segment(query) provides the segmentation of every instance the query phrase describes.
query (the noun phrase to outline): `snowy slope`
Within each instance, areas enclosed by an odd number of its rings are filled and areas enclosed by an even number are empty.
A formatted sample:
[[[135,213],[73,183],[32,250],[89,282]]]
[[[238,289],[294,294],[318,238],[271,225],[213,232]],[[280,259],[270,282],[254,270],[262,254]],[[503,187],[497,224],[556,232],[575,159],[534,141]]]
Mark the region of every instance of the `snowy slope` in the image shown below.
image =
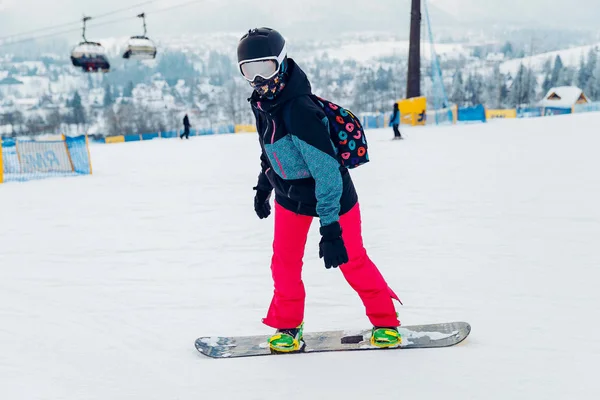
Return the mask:
[[[564,66],[573,67],[579,67],[582,56],[586,59],[591,49],[600,47],[600,43],[591,45],[574,47],[551,52],[543,53],[528,57],[510,60],[501,64],[500,68],[501,72],[505,74],[509,73],[514,76],[516,75],[521,64],[529,68],[533,68],[535,70],[541,70],[546,62],[550,59],[553,64],[557,56],[560,56]]]
[[[361,62],[366,62],[374,60],[378,58],[393,56],[399,56],[408,59],[409,41],[399,40],[382,40],[384,41],[343,43],[335,47],[328,47],[322,50],[314,51],[309,54],[302,54],[304,60],[307,56],[309,59],[321,57],[326,53],[330,58],[342,60],[353,60]],[[457,59],[463,56],[465,57],[470,53],[464,44],[435,44],[436,54],[443,59]],[[422,58],[425,60],[431,60],[431,43],[422,41],[421,46]]]
[[[94,176],[0,185],[0,390],[3,399],[144,399],[360,399],[391,398],[434,399],[591,399],[600,389],[595,370],[600,354],[598,307],[600,201],[598,113],[537,119],[496,121],[483,125],[404,129],[407,141],[391,142],[391,130],[368,131],[372,162],[353,172],[363,208],[364,237],[369,253],[406,305],[399,309],[403,324],[464,320],[472,323],[473,333],[462,345],[446,349],[326,354],[215,361],[198,355],[192,341],[200,335],[266,334],[272,331],[261,324],[272,294],[269,266],[273,219],[258,221],[252,210],[253,187],[258,170],[258,147],[253,134],[93,146]],[[337,270],[326,271],[317,257],[318,230],[315,222],[308,241],[304,277],[307,288],[306,330],[368,327],[362,305]]]

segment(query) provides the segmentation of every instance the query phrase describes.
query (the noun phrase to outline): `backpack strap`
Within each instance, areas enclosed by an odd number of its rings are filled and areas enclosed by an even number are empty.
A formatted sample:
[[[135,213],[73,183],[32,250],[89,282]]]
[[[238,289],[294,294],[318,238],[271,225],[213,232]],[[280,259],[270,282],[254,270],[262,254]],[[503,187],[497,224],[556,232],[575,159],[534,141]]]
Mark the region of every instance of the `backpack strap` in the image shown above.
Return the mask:
[[[291,109],[297,98],[294,98],[289,101],[283,105],[282,110],[282,115],[283,121],[288,132],[291,132],[290,128],[291,126]],[[316,106],[321,107],[320,102],[316,95],[310,94],[308,96]],[[330,128],[331,130],[331,125]]]

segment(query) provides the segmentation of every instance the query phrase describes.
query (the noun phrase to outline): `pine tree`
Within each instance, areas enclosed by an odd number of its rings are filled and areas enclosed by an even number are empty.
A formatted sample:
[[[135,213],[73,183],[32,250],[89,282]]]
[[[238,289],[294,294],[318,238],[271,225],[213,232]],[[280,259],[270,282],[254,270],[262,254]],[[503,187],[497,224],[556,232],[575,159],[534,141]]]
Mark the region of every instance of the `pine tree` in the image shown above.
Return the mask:
[[[587,80],[584,85],[579,86],[581,87],[587,95],[590,91],[595,91],[595,86],[597,86],[599,81],[598,80],[599,77],[595,74],[598,68],[598,51],[595,47],[590,50],[585,68],[586,68]]]
[[[134,85],[132,81],[129,81],[123,92],[123,97],[128,98],[132,98],[133,96]]]
[[[507,41],[502,48],[501,51],[505,56],[507,58],[512,58],[513,54],[514,56],[514,51],[512,43]]]
[[[532,104],[536,102],[537,97],[537,93],[538,83],[536,75],[532,69],[526,69],[525,89],[524,94],[524,100],[526,104]]]
[[[483,81],[481,76],[477,74],[469,74],[469,75],[465,84],[465,99],[469,106],[473,106],[477,105],[482,104],[483,85]]]
[[[509,98],[509,102],[511,106],[516,107],[523,105],[523,91],[525,76],[525,68],[523,64],[521,64],[517,73],[517,74],[513,80],[510,90]]]
[[[488,79],[486,84],[484,84],[485,88],[484,103],[485,104],[492,108],[501,108],[505,106],[508,90],[506,86],[506,77],[500,70],[500,66],[496,64],[493,71],[492,76]]]
[[[509,101],[511,106],[515,107],[532,104],[536,101],[538,83],[534,71],[525,67],[522,63],[512,84]]]
[[[559,83],[559,79],[560,79],[563,72],[564,66],[561,57],[557,55],[555,60],[554,67],[552,71],[550,82],[550,86],[548,90],[553,87],[556,87]]]
[[[587,87],[586,86],[589,79],[590,75],[588,71],[584,56],[582,54],[580,59],[580,63],[579,68],[577,72],[576,82],[578,87],[581,88]]]
[[[576,77],[576,72],[574,68],[566,67],[562,69],[557,82],[555,86],[572,86]]]
[[[110,107],[113,103],[114,105],[114,99],[111,85],[110,84],[106,84],[104,90],[104,94],[103,103],[104,107]]]
[[[503,77],[501,81],[501,83],[499,93],[499,98],[498,103],[499,107],[508,107],[509,105],[509,90],[505,77]]]
[[[450,97],[451,102],[460,106],[464,104],[465,100],[464,86],[462,74],[461,70],[457,68],[453,81]]]
[[[487,80],[484,86],[484,103],[489,107],[494,109],[499,107],[498,101],[499,95],[500,82],[499,78],[501,74],[500,70],[498,65],[495,65],[492,75]]]
[[[388,71],[384,69],[380,66],[377,71],[375,80],[374,85],[374,89],[379,91],[383,91],[388,90],[390,82]]]
[[[103,115],[104,119],[105,135],[110,136],[115,136],[121,134],[119,123],[117,116],[113,108],[111,107],[104,110]]]
[[[73,114],[73,123],[78,125],[86,123],[86,117],[85,110],[82,104],[82,100],[78,92],[76,91],[72,100],[71,105],[73,109],[72,116]]]
[[[51,132],[59,132],[61,126],[63,122],[63,119],[59,111],[55,109],[47,116],[46,121],[48,127]]]
[[[584,91],[588,98],[592,101],[600,101],[600,63],[596,63],[596,67],[595,67],[588,83],[584,89]]]
[[[586,66],[590,77],[594,72],[598,64],[598,49],[595,47],[590,50],[590,51],[588,55],[588,58]]]
[[[542,89],[545,95],[553,86],[552,81],[552,74],[553,72],[551,59],[548,59],[545,63],[543,69],[544,76],[544,80],[542,84]]]

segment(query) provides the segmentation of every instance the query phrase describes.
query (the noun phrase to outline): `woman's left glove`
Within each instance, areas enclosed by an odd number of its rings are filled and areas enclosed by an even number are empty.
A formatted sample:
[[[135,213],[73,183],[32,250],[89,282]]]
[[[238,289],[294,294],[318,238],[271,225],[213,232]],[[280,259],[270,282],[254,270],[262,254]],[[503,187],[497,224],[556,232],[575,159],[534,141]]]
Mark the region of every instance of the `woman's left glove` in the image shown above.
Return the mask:
[[[255,187],[254,190],[256,190],[256,194],[254,198],[254,208],[257,215],[260,219],[266,218],[270,215],[271,211],[271,207],[269,201],[271,193],[270,191],[264,191],[259,189]]]
[[[339,222],[334,223],[320,228],[320,232],[322,237],[319,246],[319,257],[324,259],[325,267],[328,269],[337,267],[348,262],[348,254],[342,238],[342,231]]]

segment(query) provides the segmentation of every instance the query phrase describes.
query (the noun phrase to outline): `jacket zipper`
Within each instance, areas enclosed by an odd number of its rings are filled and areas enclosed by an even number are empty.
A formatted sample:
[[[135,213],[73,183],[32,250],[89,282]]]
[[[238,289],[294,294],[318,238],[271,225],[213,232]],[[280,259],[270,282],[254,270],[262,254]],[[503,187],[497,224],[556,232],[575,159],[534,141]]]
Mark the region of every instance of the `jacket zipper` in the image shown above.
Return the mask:
[[[272,153],[277,163],[283,177],[285,180],[286,176],[281,163],[275,152]],[[271,144],[273,144],[276,131],[276,125],[274,120],[272,120],[272,129]],[[263,134],[263,143],[267,143],[267,135],[269,131],[268,118],[267,116],[267,125]],[[296,214],[300,214],[300,210],[302,205],[302,201],[298,201],[297,209],[296,210]],[[293,188],[291,184],[287,192],[287,197],[291,199],[291,192]],[[259,108],[262,112],[262,109],[259,104]]]

